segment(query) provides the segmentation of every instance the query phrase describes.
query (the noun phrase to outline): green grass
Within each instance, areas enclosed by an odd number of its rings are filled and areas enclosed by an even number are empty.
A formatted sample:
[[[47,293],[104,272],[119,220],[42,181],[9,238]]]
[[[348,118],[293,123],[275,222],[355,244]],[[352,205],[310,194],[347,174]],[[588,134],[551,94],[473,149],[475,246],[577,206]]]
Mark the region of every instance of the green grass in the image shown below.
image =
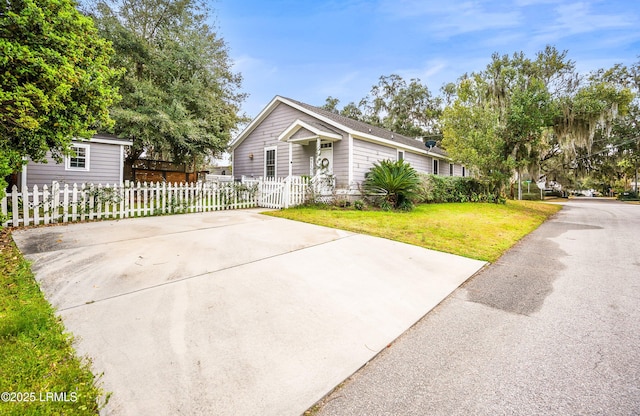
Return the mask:
[[[102,393],[95,383],[87,361],[78,359],[71,344],[73,339],[64,331],[63,323],[55,315],[53,308],[45,299],[30,269],[30,265],[22,256],[11,239],[7,230],[0,229],[0,393],[4,393],[0,402],[0,415],[82,415],[97,414],[99,409],[98,400]],[[6,391],[11,394],[7,402]]]
[[[324,209],[303,207],[268,212],[264,214],[305,222],[386,238],[427,248],[491,262],[496,260],[519,240],[536,228],[550,216],[560,210],[562,206],[533,201],[508,201],[505,205],[484,203],[423,204],[408,212],[360,211],[352,209]]]

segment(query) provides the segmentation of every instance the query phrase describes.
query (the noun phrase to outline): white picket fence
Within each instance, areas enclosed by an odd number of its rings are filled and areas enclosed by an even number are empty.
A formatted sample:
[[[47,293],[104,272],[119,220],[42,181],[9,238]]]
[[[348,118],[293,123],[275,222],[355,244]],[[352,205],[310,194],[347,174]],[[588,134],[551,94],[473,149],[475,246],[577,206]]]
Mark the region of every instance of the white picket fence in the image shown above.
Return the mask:
[[[114,185],[73,185],[53,183],[51,187],[45,185],[40,189],[37,185],[30,188],[24,187],[21,191],[15,186],[0,202],[3,225],[12,227],[93,220],[110,219],[234,209],[242,209],[260,207],[280,209],[298,205],[305,201],[308,188],[308,181],[300,177],[286,177],[288,178],[236,182],[214,183],[201,182],[184,184],[158,183],[145,183]]]

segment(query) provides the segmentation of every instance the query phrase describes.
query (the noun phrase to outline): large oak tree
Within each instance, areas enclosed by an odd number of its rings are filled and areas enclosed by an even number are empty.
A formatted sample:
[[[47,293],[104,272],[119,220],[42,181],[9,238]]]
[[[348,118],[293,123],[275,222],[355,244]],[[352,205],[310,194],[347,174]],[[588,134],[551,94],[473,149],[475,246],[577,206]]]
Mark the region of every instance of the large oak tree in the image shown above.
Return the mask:
[[[124,67],[126,71],[120,80],[120,89],[123,99],[112,110],[112,116],[115,120],[114,134],[133,140],[133,148],[128,156],[131,161],[143,154],[152,158],[194,163],[205,156],[218,154],[226,149],[233,130],[242,119],[238,112],[244,95],[238,92],[241,84],[241,76],[233,72],[226,44],[207,23],[210,13],[205,4],[197,0],[123,0],[117,2],[99,1],[93,5],[91,11],[103,36],[113,42],[116,54],[112,62],[113,68]]]

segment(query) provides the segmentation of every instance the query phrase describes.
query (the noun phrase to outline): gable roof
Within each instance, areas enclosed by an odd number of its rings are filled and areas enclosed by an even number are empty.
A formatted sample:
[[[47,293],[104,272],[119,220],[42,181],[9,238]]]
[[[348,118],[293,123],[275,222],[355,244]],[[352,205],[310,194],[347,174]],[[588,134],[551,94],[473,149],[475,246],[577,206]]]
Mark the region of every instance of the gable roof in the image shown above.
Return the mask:
[[[426,147],[423,141],[412,138],[375,126],[337,114],[319,107],[314,106],[292,99],[280,96],[276,96],[265,108],[230,145],[232,149],[236,148],[281,102],[299,110],[317,119],[314,123],[323,130],[333,131],[332,127],[342,130],[356,137],[390,146],[395,146],[404,148],[408,148],[414,151],[440,157],[448,157],[445,151],[436,147],[430,149]]]

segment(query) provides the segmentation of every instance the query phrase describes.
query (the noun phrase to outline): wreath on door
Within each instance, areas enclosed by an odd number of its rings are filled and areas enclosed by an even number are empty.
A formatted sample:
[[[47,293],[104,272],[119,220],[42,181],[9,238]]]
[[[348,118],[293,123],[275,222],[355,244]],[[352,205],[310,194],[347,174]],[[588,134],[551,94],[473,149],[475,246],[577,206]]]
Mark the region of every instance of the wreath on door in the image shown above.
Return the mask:
[[[321,168],[324,169],[328,168],[328,167],[330,163],[328,159],[327,158],[323,158],[321,161]]]

